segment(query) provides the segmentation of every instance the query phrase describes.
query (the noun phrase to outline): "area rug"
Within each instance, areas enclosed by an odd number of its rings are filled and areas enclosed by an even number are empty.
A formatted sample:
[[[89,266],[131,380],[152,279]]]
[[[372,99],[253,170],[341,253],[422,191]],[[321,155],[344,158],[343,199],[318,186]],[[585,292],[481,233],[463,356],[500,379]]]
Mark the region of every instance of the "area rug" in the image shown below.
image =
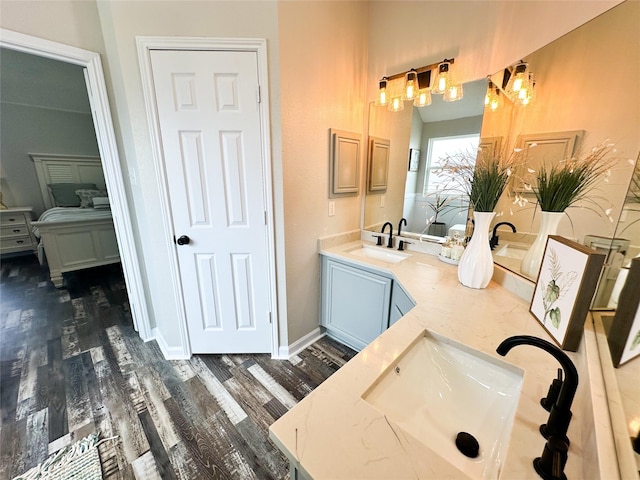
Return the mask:
[[[100,442],[98,434],[91,434],[83,439],[62,449],[48,457],[45,461],[21,475],[17,476],[13,480],[102,480],[102,473],[99,455],[97,446]]]

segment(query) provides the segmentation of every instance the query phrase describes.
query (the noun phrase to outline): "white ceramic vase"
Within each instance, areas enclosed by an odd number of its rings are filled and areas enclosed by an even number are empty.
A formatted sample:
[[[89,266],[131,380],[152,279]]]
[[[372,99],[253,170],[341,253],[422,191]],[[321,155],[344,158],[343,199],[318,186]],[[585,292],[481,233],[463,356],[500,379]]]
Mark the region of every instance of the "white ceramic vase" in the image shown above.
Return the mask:
[[[473,212],[475,225],[472,236],[459,262],[458,269],[458,278],[461,284],[468,287],[479,289],[486,288],[492,278],[494,266],[488,235],[490,225],[495,215],[495,212]]]
[[[558,226],[565,212],[555,212],[541,211],[541,220],[539,232],[537,237],[525,255],[522,262],[521,269],[521,273],[530,278],[537,278],[546,246],[548,236],[557,234]]]

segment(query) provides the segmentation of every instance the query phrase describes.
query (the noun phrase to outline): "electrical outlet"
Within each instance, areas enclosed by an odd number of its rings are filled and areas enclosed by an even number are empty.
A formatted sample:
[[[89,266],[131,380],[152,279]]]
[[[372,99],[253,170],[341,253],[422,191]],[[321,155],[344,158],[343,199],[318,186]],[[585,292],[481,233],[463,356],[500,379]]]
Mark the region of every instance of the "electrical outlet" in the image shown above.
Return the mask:
[[[385,198],[386,196],[385,195],[381,195],[380,200],[380,207],[383,208],[385,207],[385,202],[386,198]]]
[[[331,216],[335,216],[335,201],[329,201],[328,204],[328,215]]]

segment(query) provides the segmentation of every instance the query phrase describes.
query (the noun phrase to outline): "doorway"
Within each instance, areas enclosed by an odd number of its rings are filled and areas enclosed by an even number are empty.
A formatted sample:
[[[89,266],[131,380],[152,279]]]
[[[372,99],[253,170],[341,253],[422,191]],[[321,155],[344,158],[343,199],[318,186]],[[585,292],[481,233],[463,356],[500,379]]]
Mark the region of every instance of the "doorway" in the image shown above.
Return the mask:
[[[129,210],[117,148],[111,113],[109,108],[103,71],[98,53],[85,50],[0,28],[0,47],[81,66],[83,67],[96,136],[104,173],[105,182],[111,198],[110,203],[113,214],[114,224],[131,312],[135,328],[144,341],[152,339],[149,316],[143,289],[142,275],[140,270]]]

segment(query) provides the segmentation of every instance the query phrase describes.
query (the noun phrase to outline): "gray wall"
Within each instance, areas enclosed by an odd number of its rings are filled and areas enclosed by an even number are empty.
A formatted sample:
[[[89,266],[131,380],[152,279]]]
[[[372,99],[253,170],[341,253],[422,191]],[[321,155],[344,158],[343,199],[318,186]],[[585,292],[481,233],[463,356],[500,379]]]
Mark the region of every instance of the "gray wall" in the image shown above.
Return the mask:
[[[27,153],[45,153],[87,155],[99,155],[91,114],[60,111],[22,105],[9,104],[2,102],[0,106],[0,158],[2,162],[2,178],[3,202],[8,206],[33,206],[36,217],[45,210],[37,179],[34,164]]]
[[[36,215],[40,215],[44,208],[33,161],[28,154],[35,153],[99,156],[82,67],[11,50],[1,49],[0,54],[0,160],[0,188],[3,193],[3,202],[8,206],[33,206]]]

